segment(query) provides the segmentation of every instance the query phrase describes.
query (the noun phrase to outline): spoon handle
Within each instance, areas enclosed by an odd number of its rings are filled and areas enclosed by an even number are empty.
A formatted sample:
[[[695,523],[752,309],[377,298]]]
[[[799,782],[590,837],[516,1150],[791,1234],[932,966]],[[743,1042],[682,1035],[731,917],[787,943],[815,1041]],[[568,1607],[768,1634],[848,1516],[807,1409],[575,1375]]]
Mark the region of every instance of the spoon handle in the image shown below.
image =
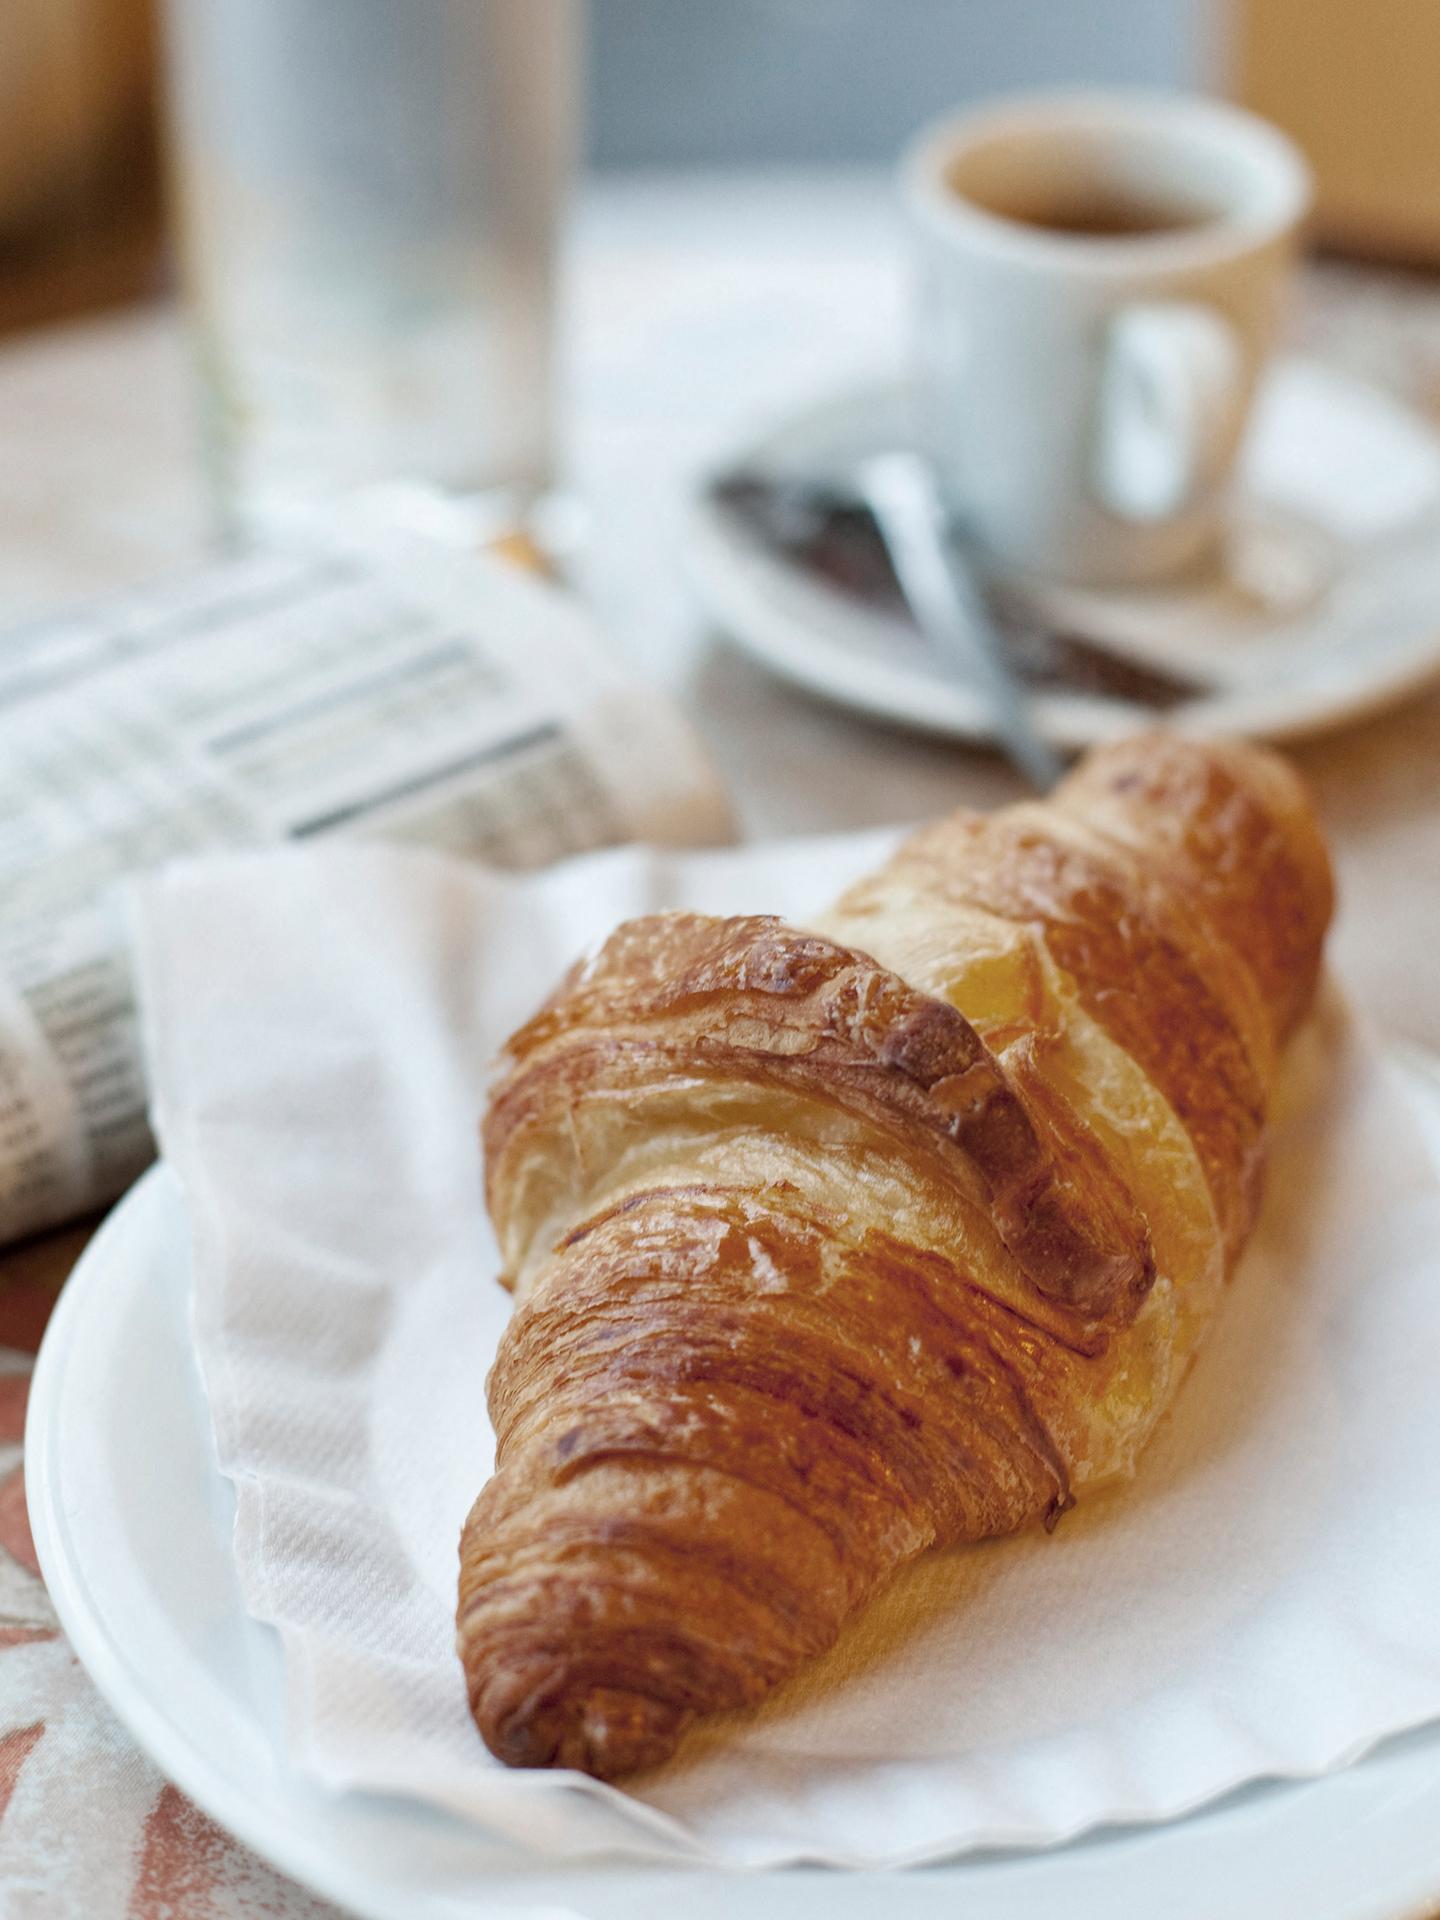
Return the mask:
[[[997,739],[1014,765],[1040,791],[1050,790],[1064,771],[1060,757],[1035,728],[1024,689],[1008,660],[1006,645],[962,556],[955,551],[938,491],[922,459],[909,453],[878,454],[863,463],[858,476],[862,493],[879,530],[900,587],[916,623],[942,659],[984,699]]]

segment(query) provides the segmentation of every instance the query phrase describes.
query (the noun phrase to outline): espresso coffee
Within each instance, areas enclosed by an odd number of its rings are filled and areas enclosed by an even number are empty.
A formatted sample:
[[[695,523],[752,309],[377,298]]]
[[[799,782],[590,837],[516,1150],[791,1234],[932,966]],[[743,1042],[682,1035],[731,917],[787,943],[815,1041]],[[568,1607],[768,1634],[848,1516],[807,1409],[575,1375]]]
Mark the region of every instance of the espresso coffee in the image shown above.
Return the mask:
[[[1000,217],[1030,227],[1067,236],[1095,238],[1122,238],[1151,236],[1194,229],[1214,216],[1208,210],[1129,197],[1096,194],[1035,206],[996,206],[985,209]]]

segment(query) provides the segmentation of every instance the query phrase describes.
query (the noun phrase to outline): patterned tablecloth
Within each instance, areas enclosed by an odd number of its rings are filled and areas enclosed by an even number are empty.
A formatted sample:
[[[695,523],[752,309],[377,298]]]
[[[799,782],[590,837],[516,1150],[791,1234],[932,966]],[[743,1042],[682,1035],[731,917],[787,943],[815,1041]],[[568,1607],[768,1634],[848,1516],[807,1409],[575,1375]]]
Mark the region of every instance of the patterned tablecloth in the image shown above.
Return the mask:
[[[759,418],[891,360],[901,331],[901,279],[886,192],[873,179],[645,181],[592,193],[581,211],[571,261],[570,468],[594,515],[584,585],[622,647],[685,701],[709,737],[750,834],[845,828],[1011,798],[1014,783],[995,759],[869,727],[789,693],[713,642],[682,592],[670,538],[680,475],[746,418]],[[9,1920],[310,1920],[332,1912],[234,1843],[158,1774],[104,1707],[61,1636],[37,1569],[24,1503],[21,1450],[29,1369],[53,1301],[86,1236],[75,1229],[0,1256],[0,1914]],[[201,552],[206,528],[191,439],[187,367],[174,314],[160,310],[58,332],[0,351],[0,620],[153,573]],[[1419,958],[1440,951],[1440,691],[1380,722],[1304,748],[1298,758],[1317,789],[1337,847],[1345,908],[1336,946],[1349,980],[1385,1025],[1440,1048],[1440,973]],[[1440,288],[1421,280],[1332,266],[1311,273],[1298,326],[1304,343],[1440,413]]]
[[[214,1824],[159,1773],[105,1707],[61,1634],[39,1572],[26,1514],[21,1447],[31,1364],[59,1287],[87,1236],[81,1228],[8,1253],[0,1270],[0,1912],[9,1920],[111,1920],[321,1920],[337,1911],[288,1882]]]

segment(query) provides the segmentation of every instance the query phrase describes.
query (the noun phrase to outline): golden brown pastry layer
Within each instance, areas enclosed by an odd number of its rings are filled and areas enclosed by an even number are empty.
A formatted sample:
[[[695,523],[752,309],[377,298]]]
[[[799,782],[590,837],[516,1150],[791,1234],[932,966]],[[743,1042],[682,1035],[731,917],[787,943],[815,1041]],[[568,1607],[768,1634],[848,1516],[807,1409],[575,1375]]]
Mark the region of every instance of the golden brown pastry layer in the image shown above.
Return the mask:
[[[1332,898],[1325,848],[1298,782],[1272,755],[1154,734],[1093,753],[1050,798],[990,816],[960,814],[921,831],[809,932],[763,917],[656,916],[624,926],[514,1038],[484,1127],[488,1197],[517,1306],[489,1382],[498,1466],[462,1537],[459,1638],[475,1718],[491,1750],[512,1765],[572,1765],[608,1777],[664,1760],[695,1716],[755,1701],[834,1640],[844,1619],[915,1553],[1055,1519],[1081,1490],[1129,1470],[1197,1344],[1258,1204],[1266,1112],[1278,1048],[1310,1002]]]

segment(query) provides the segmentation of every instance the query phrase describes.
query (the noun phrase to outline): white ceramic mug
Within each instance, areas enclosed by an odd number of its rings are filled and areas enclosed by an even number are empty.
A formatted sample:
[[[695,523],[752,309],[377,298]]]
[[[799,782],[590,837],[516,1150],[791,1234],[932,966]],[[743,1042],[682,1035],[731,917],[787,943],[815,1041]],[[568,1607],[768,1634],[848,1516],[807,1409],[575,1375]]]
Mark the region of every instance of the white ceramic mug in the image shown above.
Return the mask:
[[[977,540],[1005,562],[1079,584],[1122,584],[1162,579],[1195,564],[1214,542],[1221,499],[1275,326],[1311,189],[1305,161],[1285,135],[1245,112],[1215,101],[1180,95],[1084,92],[1005,100],[922,133],[902,162],[902,192],[919,249],[917,427],[934,456],[950,503]]]

